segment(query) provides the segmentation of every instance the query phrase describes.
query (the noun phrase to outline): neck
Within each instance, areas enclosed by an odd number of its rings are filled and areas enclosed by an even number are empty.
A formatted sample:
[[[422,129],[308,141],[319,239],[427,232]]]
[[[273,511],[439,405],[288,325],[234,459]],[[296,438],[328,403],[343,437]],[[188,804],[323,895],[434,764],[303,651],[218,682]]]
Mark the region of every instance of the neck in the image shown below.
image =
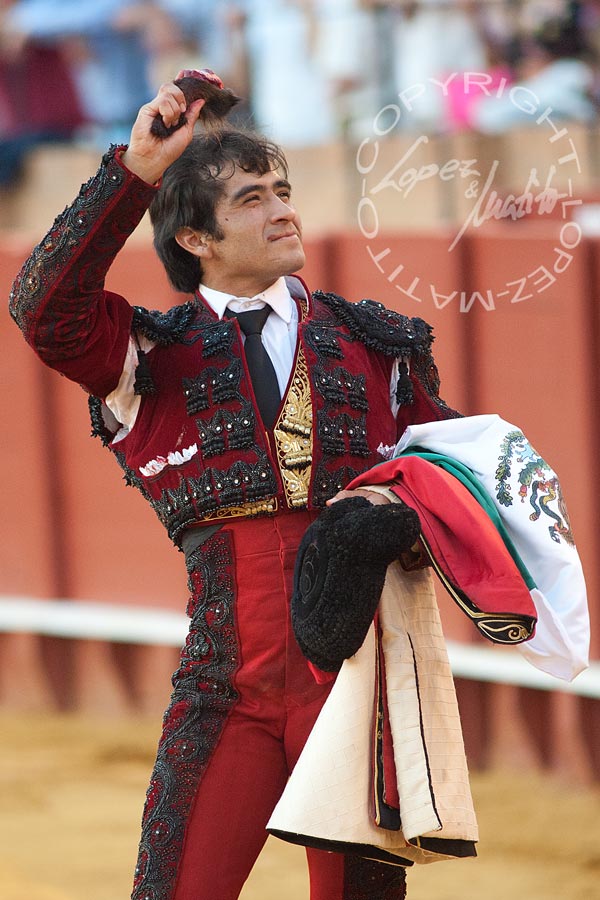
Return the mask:
[[[215,277],[207,276],[202,279],[202,283],[207,287],[225,293],[227,293],[234,297],[253,297],[263,292],[277,282],[278,278],[266,279],[234,280],[222,279]]]

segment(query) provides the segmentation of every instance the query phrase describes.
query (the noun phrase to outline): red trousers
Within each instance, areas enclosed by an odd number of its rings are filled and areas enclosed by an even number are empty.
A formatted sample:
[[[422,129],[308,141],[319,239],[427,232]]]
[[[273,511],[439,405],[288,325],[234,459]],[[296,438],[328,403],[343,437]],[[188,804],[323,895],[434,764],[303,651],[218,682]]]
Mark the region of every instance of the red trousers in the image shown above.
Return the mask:
[[[180,666],[173,677],[174,691],[165,719],[157,760],[148,792],[133,900],[236,900],[267,837],[265,826],[332,685],[317,685],[294,639],[289,614],[295,556],[299,540],[315,514],[306,512],[285,512],[271,518],[231,520],[188,559],[191,625]],[[399,900],[404,897],[404,870],[352,857],[308,849],[311,900]]]

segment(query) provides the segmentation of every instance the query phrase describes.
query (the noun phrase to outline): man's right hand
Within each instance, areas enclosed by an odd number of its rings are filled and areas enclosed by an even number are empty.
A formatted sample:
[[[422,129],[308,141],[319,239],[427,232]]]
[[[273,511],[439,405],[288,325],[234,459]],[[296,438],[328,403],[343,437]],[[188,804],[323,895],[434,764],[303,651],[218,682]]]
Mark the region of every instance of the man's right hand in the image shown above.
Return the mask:
[[[194,126],[206,101],[202,99],[192,102],[188,108],[183,93],[173,82],[161,86],[156,97],[141,108],[132,129],[128,148],[122,156],[122,162],[130,171],[148,183],[153,184],[158,181],[166,170],[183,152],[192,140]],[[182,112],[186,113],[186,124],[165,138],[158,138],[151,133],[151,125],[157,115],[161,116],[165,125],[169,127],[178,122]]]

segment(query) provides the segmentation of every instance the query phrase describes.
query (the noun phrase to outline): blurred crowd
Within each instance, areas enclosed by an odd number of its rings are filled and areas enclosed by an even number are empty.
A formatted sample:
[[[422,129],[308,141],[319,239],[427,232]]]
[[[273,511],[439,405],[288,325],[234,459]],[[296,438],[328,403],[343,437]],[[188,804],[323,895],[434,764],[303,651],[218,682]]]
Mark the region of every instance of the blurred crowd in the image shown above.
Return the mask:
[[[74,141],[103,149],[111,142],[126,142],[137,109],[182,68],[213,68],[245,101],[234,113],[242,123],[254,125],[288,147],[315,145],[336,139],[355,140],[371,128],[379,110],[389,109],[393,127],[428,129],[430,133],[472,129],[494,134],[531,120],[535,109],[552,108],[554,117],[593,122],[599,105],[600,0],[268,0],[43,0],[0,0],[0,186],[15,182],[28,149],[43,142]],[[518,96],[510,87],[526,88]]]

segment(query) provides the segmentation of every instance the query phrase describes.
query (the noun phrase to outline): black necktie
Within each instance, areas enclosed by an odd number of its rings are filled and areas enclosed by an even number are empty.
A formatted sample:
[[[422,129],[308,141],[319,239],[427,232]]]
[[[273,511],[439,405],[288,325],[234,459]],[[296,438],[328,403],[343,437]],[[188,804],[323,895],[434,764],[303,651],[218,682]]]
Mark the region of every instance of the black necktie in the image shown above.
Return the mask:
[[[227,310],[225,315],[237,318],[241,329],[245,336],[244,351],[258,406],[264,424],[270,429],[274,423],[281,400],[276,373],[271,360],[262,342],[261,331],[271,311],[271,307],[266,304],[263,308],[237,313]]]

